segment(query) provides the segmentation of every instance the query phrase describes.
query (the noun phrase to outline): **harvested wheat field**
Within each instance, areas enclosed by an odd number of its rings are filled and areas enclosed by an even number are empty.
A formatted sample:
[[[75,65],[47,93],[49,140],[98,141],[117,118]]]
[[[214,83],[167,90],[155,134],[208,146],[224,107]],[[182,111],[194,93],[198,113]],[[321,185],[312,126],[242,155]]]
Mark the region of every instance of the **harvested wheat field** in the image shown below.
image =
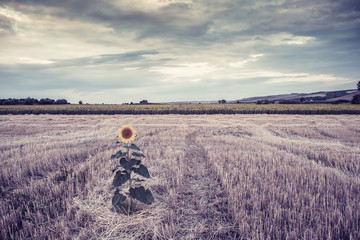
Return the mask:
[[[348,115],[314,115],[310,116],[292,115],[82,115],[1,115],[0,120],[0,239],[360,239],[360,117]],[[130,124],[138,131],[135,141],[146,157],[142,160],[149,170],[151,177],[145,184],[153,193],[156,202],[150,205],[139,203],[135,213],[129,216],[111,211],[111,199],[112,169],[117,162],[109,158],[118,150],[117,131],[124,124]]]

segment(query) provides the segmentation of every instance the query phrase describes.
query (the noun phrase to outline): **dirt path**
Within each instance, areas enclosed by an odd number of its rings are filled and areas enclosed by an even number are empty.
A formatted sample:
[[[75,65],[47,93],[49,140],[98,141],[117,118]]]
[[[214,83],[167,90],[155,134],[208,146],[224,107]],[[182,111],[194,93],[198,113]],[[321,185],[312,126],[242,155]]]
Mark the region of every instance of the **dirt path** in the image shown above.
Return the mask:
[[[177,239],[230,239],[233,235],[230,216],[227,212],[227,208],[226,197],[222,189],[215,176],[210,172],[206,157],[206,153],[203,147],[196,142],[197,132],[189,133],[185,138],[187,147],[183,165],[186,166],[187,171],[184,176],[181,190],[178,194],[178,205],[181,215],[177,224]]]

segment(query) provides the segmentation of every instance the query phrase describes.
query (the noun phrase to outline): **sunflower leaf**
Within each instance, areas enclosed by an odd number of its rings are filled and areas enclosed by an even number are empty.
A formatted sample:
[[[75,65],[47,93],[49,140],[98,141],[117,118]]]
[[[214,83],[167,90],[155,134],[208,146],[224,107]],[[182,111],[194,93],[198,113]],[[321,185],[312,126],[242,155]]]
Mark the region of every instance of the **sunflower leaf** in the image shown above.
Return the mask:
[[[135,151],[140,151],[140,148],[136,145],[133,143],[129,146],[125,146],[125,148],[130,149],[137,150]]]
[[[129,188],[130,196],[136,199],[141,202],[148,204],[150,204],[154,202],[154,199],[152,194],[150,190],[148,189],[144,190],[146,189],[142,186],[134,188]]]
[[[118,207],[120,206],[118,205],[126,200],[126,196],[121,194],[121,192],[120,194],[118,190],[116,191],[115,192],[112,199],[112,204],[114,207]]]
[[[114,175],[113,184],[116,188],[117,187],[122,185],[130,179],[130,175],[129,173],[125,173],[121,171],[117,171],[115,177]]]
[[[140,182],[145,181],[145,180],[137,178],[132,178],[134,179],[130,179],[136,182]]]
[[[122,152],[120,149],[119,151],[112,155],[110,159],[113,160],[111,159],[120,158],[121,156],[125,156],[123,155],[127,153],[122,153]]]
[[[136,157],[145,157],[145,155],[141,153],[136,152],[132,152],[132,155]]]
[[[133,173],[136,173],[146,178],[150,178],[150,176],[148,170],[146,166],[142,164],[139,164],[141,165],[137,168],[136,169],[135,167],[131,169],[135,172]]]
[[[127,161],[127,159],[123,157],[121,158],[120,158],[119,163],[122,167],[121,163],[124,161]]]
[[[116,165],[114,169],[112,169],[112,173],[113,173],[121,166],[117,165]]]
[[[135,165],[141,164],[140,163],[141,161],[140,160],[132,159],[129,161],[128,162],[125,158],[121,158],[120,160],[120,164],[125,170],[129,170],[130,169]]]

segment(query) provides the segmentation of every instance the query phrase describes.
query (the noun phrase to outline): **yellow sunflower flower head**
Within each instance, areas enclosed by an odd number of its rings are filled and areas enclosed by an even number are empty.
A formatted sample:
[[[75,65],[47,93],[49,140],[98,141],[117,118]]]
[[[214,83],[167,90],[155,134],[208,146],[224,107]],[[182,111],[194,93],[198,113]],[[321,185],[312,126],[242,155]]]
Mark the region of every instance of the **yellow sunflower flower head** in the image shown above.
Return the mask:
[[[130,125],[123,125],[119,130],[119,139],[124,143],[129,143],[133,141],[134,141],[136,134],[136,130]]]

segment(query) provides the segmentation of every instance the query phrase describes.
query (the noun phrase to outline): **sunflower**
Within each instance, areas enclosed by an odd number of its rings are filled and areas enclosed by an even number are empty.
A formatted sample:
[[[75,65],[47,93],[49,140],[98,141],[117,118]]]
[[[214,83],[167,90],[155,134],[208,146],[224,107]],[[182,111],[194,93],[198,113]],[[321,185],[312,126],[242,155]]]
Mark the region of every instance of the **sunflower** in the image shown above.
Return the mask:
[[[120,140],[124,143],[129,143],[133,141],[134,141],[136,134],[136,129],[135,131],[131,125],[123,125],[119,130],[119,136]]]

